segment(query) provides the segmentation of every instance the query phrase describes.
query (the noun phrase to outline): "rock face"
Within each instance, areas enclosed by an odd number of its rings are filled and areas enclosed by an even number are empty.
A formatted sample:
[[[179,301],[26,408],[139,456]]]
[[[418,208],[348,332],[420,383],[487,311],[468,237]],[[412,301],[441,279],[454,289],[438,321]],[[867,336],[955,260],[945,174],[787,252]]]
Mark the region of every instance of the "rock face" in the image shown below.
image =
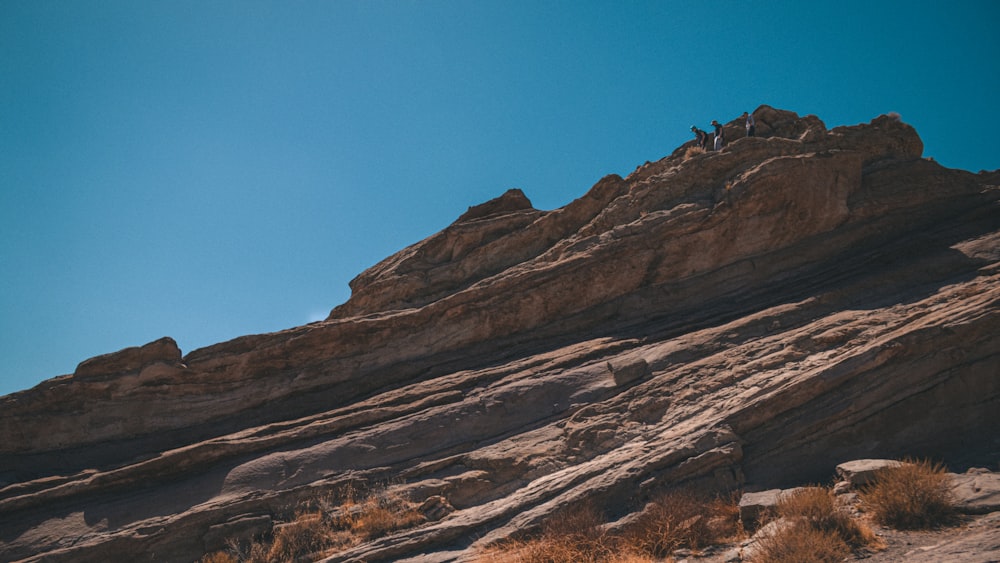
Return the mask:
[[[763,106],[755,111],[759,137],[741,138],[738,119],[722,152],[697,153],[692,142],[624,177],[606,176],[581,198],[553,211],[537,211],[518,189],[474,208],[442,231],[387,258],[352,281],[352,297],[324,321],[275,333],[242,337],[182,355],[169,338],[81,363],[77,371],[0,400],[0,558],[54,561],[193,561],[231,535],[247,537],[278,522],[295,504],[358,482],[394,481],[415,500],[449,508],[427,523],[331,556],[328,561],[389,561],[427,553],[436,560],[468,560],[477,547],[532,527],[559,509],[589,499],[613,517],[625,517],[664,487],[763,490],[830,476],[838,463],[863,457],[934,456],[956,464],[994,465],[1000,446],[1000,174],[950,170],[922,157],[922,143],[913,128],[887,115],[861,125],[828,129],[819,119]]]

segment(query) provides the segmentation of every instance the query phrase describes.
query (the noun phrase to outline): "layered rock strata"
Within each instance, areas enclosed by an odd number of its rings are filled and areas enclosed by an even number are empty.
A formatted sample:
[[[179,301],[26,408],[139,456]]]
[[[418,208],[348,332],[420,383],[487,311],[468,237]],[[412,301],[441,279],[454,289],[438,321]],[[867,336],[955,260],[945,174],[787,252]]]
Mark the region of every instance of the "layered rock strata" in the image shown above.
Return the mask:
[[[759,137],[733,140],[722,152],[701,153],[689,142],[659,161],[642,165],[625,178],[609,175],[578,200],[553,211],[537,211],[517,189],[470,210],[447,228],[372,267],[352,281],[352,297],[321,322],[270,334],[247,336],[182,355],[170,338],[86,361],[75,372],[0,399],[0,555],[9,560],[96,561],[125,556],[133,560],[192,561],[230,536],[264,531],[295,504],[358,482],[392,481],[416,501],[440,496],[456,510],[437,521],[355,547],[328,560],[469,559],[477,547],[531,528],[562,507],[586,500],[600,503],[611,517],[624,517],[663,487],[768,489],[792,480],[824,479],[842,460],[927,454],[962,464],[996,462],[1000,419],[1000,174],[949,170],[922,156],[922,143],[913,128],[891,117],[828,130],[820,120],[762,106],[755,111]]]

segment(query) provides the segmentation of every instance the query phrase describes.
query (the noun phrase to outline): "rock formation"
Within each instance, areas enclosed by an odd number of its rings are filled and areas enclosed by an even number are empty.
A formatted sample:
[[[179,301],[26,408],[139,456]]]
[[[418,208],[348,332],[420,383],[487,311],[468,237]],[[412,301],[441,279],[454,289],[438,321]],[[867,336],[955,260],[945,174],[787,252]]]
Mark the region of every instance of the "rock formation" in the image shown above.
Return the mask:
[[[586,500],[599,503],[611,518],[624,517],[660,489],[672,487],[761,490],[829,477],[838,463],[865,457],[934,456],[958,465],[995,465],[1000,442],[1000,174],[950,170],[922,157],[922,143],[913,128],[888,115],[858,126],[827,128],[819,119],[763,106],[754,111],[759,137],[737,139],[738,121],[724,151],[701,153],[692,142],[626,176],[608,175],[580,198],[552,212],[536,210],[518,189],[471,209],[446,229],[387,258],[352,281],[352,297],[323,321],[274,333],[241,337],[182,355],[171,338],[82,362],[75,372],[0,399],[0,557],[6,560],[85,561],[192,561],[231,538],[265,531],[297,503],[354,483],[390,481],[414,499],[450,508],[437,519],[331,556],[328,561],[397,560],[416,555],[440,561],[469,559],[477,547],[532,527],[562,507]]]

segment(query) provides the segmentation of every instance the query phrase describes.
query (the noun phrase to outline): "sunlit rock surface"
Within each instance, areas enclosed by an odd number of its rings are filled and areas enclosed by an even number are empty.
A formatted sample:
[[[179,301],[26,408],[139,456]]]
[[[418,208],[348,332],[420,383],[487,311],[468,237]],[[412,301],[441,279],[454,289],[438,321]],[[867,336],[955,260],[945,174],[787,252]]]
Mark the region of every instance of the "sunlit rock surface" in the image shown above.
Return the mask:
[[[701,153],[689,142],[657,162],[646,163],[624,178],[612,174],[562,209],[538,211],[518,189],[475,207],[440,232],[385,259],[352,281],[352,297],[324,321],[271,334],[252,335],[182,354],[170,338],[82,362],[76,372],[0,399],[0,558],[54,561],[193,561],[231,536],[264,532],[292,506],[356,482],[392,482],[418,502],[430,498],[454,510],[427,524],[355,547],[328,560],[386,561],[424,554],[436,560],[468,560],[478,547],[536,525],[556,510],[586,500],[599,503],[612,518],[635,512],[656,491],[671,487],[762,490],[829,480],[837,464],[853,459],[932,455],[955,464],[995,465],[1000,447],[1000,174],[949,170],[922,156],[922,143],[913,128],[888,115],[861,125],[828,129],[820,119],[762,106],[755,111],[758,138],[743,138],[739,121],[727,124],[728,145],[720,152]]]

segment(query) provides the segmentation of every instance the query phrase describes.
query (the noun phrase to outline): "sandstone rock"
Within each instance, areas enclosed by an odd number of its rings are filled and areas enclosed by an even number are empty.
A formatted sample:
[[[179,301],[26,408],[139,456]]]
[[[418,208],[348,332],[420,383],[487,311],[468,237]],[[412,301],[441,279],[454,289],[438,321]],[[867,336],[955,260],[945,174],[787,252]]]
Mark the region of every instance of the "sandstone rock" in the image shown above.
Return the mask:
[[[173,365],[181,363],[181,352],[174,340],[168,336],[142,346],[127,348],[117,352],[95,357],[80,363],[74,373],[75,377],[82,380],[104,379],[118,375],[137,372],[143,368],[158,363]]]
[[[445,497],[438,495],[427,497],[420,505],[417,510],[426,517],[430,521],[440,520],[455,510],[453,506],[449,503]]]
[[[244,515],[230,520],[226,522],[210,526],[202,539],[205,553],[224,550],[229,547],[230,542],[234,541],[241,544],[248,544],[256,538],[272,530],[273,524],[270,515]]]
[[[759,556],[761,540],[765,541],[781,533],[793,525],[791,520],[784,518],[779,518],[770,521],[756,531],[740,550],[740,556],[742,561],[755,561]]]
[[[983,469],[972,469],[963,474],[951,474],[951,491],[957,508],[960,512],[968,514],[984,514],[994,512],[1000,512],[1000,473],[996,473]]]
[[[470,207],[467,212],[457,219],[455,223],[463,223],[492,216],[512,213],[527,210],[534,210],[530,201],[520,189],[511,189],[501,196],[490,201],[476,206]]]
[[[764,491],[744,493],[741,497],[738,505],[741,521],[745,529],[749,531],[756,530],[761,522],[768,516],[773,516],[778,504],[782,498],[792,494],[800,488],[790,489],[772,489]]]
[[[898,545],[890,545],[890,549],[873,555],[865,560],[874,563],[933,563],[950,562],[973,563],[994,563],[1000,560],[1000,513],[994,513],[976,519],[961,527],[931,533],[923,532],[905,536],[898,541]]]
[[[559,511],[593,501],[615,520],[624,520],[662,489],[761,490],[826,480],[844,459],[915,456],[994,464],[1000,393],[1000,195],[995,174],[969,174],[921,158],[923,145],[913,128],[887,115],[865,124],[827,129],[821,120],[763,106],[756,111],[761,138],[733,138],[724,151],[687,156],[683,148],[622,178],[610,174],[565,208],[540,212],[517,190],[472,209],[440,232],[400,251],[362,273],[352,283],[352,297],[322,322],[220,343],[181,355],[169,340],[86,361],[76,372],[0,400],[0,559],[53,561],[196,560],[227,533],[243,534],[283,517],[293,507],[340,495],[359,483],[398,483],[417,498],[442,497],[458,508],[448,516],[331,554],[328,561],[470,560],[482,546],[537,528]]]
[[[873,459],[863,459],[846,462],[837,465],[836,470],[838,477],[847,482],[853,487],[857,487],[865,485],[873,481],[880,470],[899,466],[900,462],[895,460]]]
[[[624,364],[614,365],[609,361],[607,365],[614,378],[615,383],[620,386],[628,384],[646,377],[650,374],[648,363],[642,358]]]

